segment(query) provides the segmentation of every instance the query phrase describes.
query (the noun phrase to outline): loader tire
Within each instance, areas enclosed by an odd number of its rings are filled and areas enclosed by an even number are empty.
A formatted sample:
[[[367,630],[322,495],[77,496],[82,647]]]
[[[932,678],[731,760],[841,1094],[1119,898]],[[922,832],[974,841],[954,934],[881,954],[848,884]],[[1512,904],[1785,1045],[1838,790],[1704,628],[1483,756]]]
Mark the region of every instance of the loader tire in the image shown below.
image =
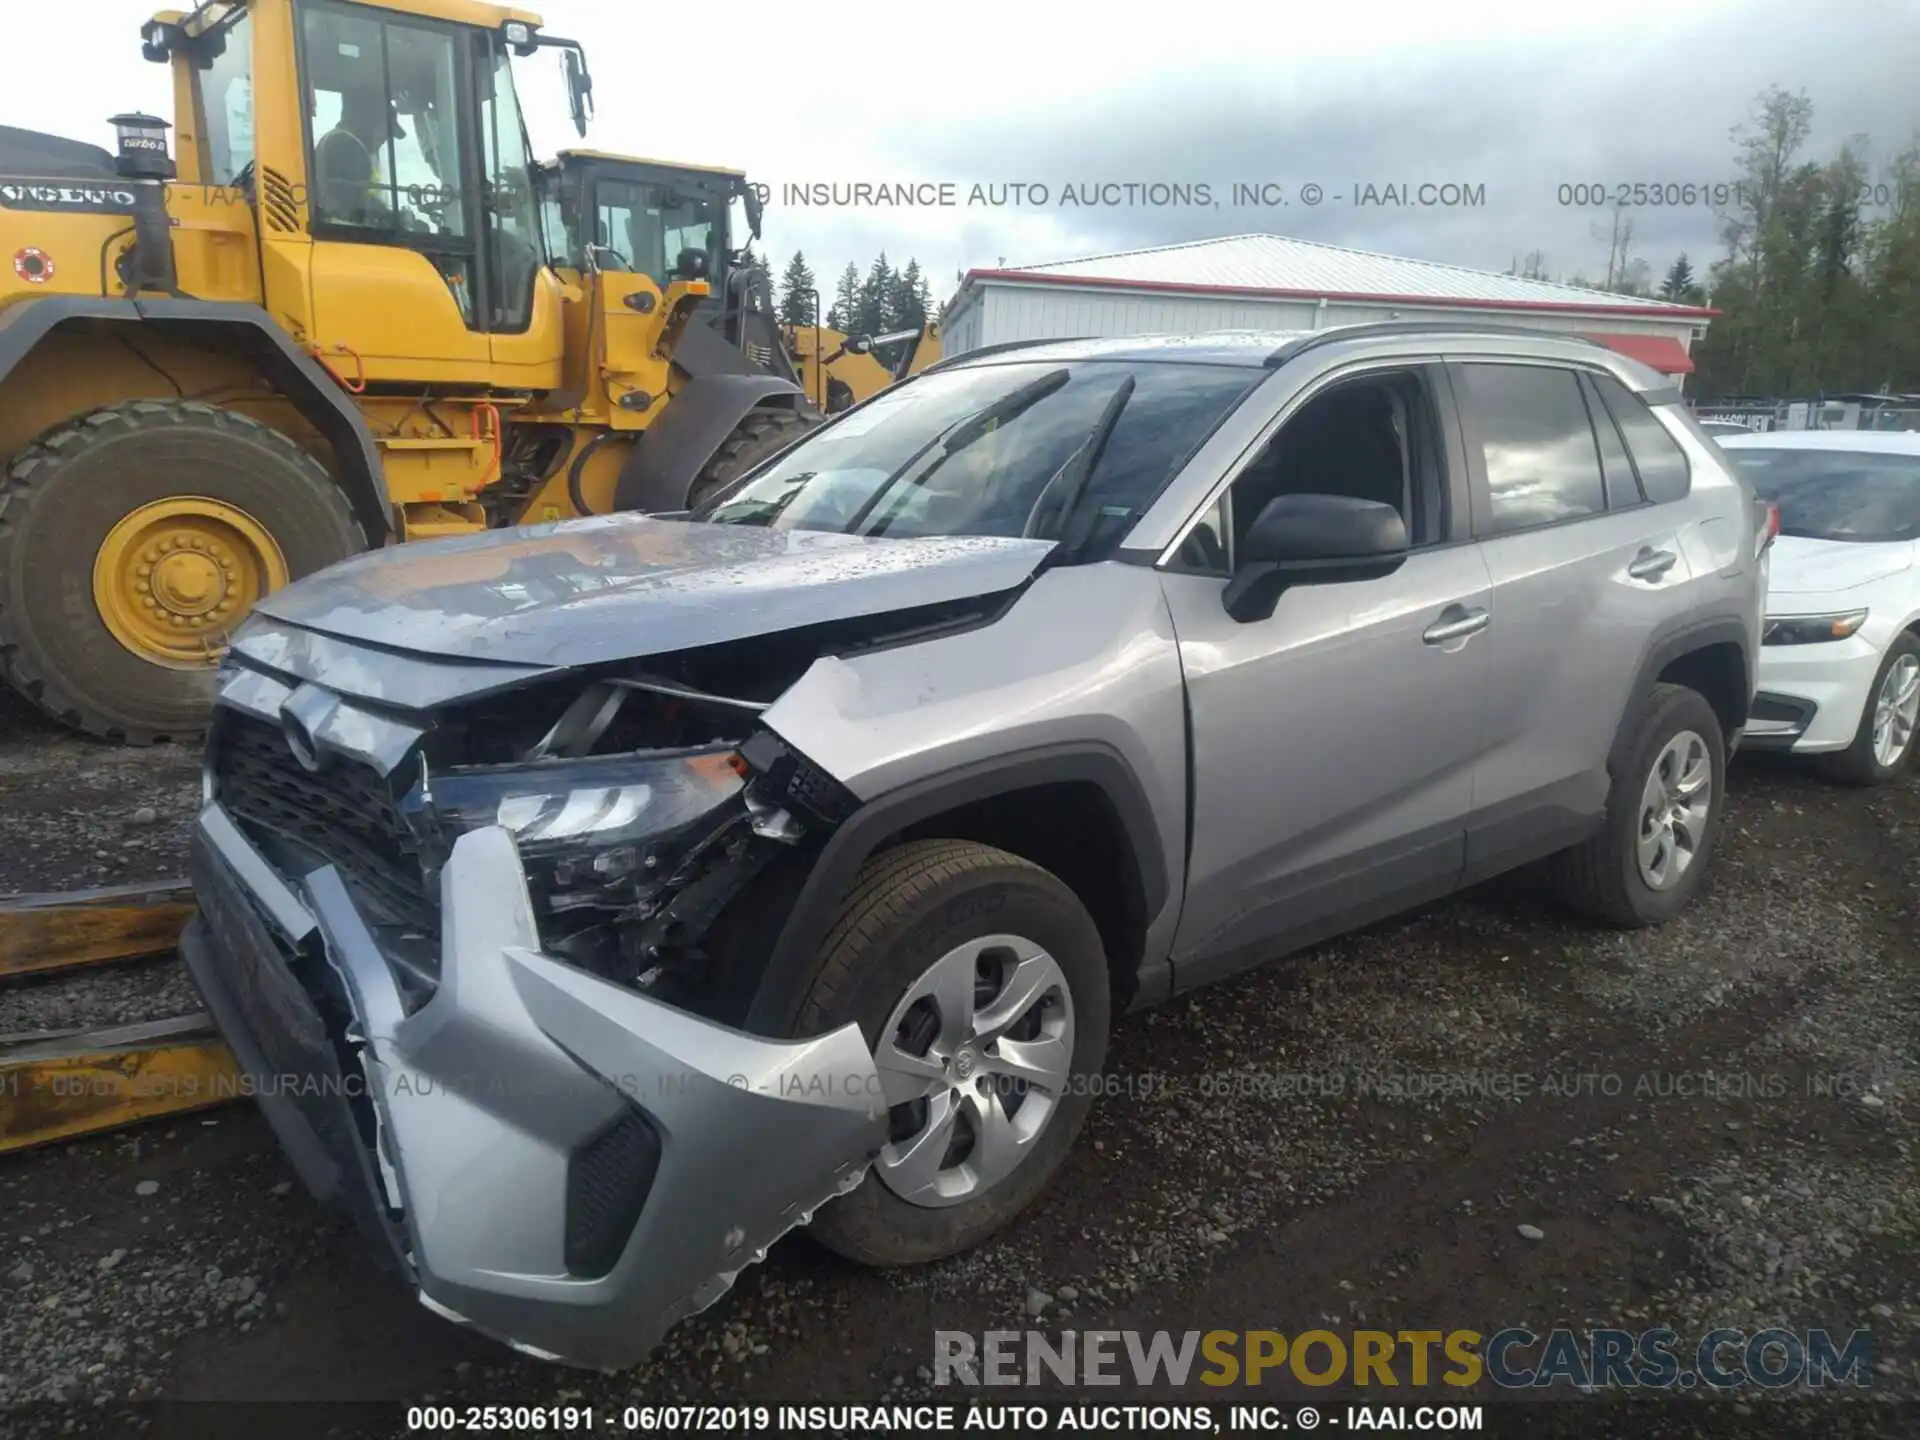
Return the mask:
[[[39,709],[72,729],[120,743],[190,742],[203,736],[211,714],[218,652],[253,602],[272,589],[367,548],[344,495],[324,468],[289,436],[254,419],[207,404],[182,400],[139,400],[94,410],[46,434],[11,460],[0,480],[0,674]]]
[[[763,409],[750,412],[736,427],[698,474],[689,489],[687,509],[695,510],[770,455],[784,448],[821,422],[821,417],[792,411]]]

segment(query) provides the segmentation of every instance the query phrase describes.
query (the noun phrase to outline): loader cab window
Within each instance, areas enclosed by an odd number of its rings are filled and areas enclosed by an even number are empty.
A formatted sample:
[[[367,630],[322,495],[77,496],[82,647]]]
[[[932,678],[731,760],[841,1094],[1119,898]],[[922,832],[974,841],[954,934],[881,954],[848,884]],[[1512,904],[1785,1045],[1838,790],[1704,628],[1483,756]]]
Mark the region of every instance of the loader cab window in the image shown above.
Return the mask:
[[[432,257],[471,327],[477,319],[473,197],[462,184],[468,157],[461,123],[466,37],[454,27],[313,0],[304,7],[302,45],[308,110],[310,201],[316,238],[406,246]]]
[[[683,250],[695,250],[707,256],[709,279],[718,291],[725,260],[720,244],[725,233],[724,201],[663,185],[602,177],[595,182],[594,234],[586,238],[598,247],[599,268],[647,275],[664,289],[674,279],[679,256]]]
[[[197,100],[203,116],[200,130],[205,139],[201,172],[207,184],[225,187],[242,183],[255,157],[251,76],[252,38],[249,12],[240,10],[235,19],[202,37],[195,46]]]
[[[495,36],[485,36],[486,56],[479,70],[482,93],[480,112],[485,146],[488,188],[485,215],[492,276],[490,328],[497,332],[523,332],[530,323],[536,276],[544,261],[537,188],[531,151],[513,83],[509,54]]]

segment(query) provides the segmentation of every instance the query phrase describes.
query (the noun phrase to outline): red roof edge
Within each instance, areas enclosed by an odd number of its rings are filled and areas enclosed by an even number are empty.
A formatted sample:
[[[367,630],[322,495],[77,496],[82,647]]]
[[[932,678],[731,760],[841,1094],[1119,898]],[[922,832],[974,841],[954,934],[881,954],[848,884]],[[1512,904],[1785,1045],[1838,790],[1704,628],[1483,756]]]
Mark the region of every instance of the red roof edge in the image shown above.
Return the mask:
[[[1586,337],[1669,376],[1691,374],[1696,368],[1685,348],[1678,340],[1670,336],[1634,334],[1630,335],[1590,332]]]
[[[1346,292],[1119,279],[1111,277],[1073,276],[1004,269],[969,269],[963,279],[961,289],[977,279],[1034,284],[1052,284],[1130,290],[1348,302],[1468,308],[1489,310],[1608,315],[1652,319],[1711,319],[1723,313],[1709,306],[1588,304],[1574,301],[1525,300],[1405,295],[1365,292]]]

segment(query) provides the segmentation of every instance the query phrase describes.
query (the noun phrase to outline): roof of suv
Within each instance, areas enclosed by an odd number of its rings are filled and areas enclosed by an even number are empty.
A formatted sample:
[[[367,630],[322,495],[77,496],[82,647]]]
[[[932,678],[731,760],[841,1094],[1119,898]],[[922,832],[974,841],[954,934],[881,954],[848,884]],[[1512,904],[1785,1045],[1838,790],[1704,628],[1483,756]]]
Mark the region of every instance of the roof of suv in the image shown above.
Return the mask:
[[[1273,367],[1306,350],[1330,344],[1416,335],[1467,338],[1493,337],[1523,340],[1528,350],[1543,356],[1572,357],[1600,355],[1613,362],[1623,357],[1597,341],[1564,332],[1489,323],[1411,320],[1354,323],[1315,330],[1227,330],[1202,333],[1017,341],[961,353],[927,368],[927,373],[994,361],[1072,361],[1076,360],[1169,361],[1184,363]]]

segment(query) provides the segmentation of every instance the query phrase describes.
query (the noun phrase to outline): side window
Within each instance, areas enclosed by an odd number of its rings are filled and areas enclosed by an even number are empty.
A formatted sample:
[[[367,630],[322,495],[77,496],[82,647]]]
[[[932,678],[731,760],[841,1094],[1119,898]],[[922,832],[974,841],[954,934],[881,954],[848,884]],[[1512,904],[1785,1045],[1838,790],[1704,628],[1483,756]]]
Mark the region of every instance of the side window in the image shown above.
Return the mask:
[[[1683,499],[1690,491],[1690,467],[1683,450],[1640,398],[1610,376],[1597,376],[1594,383],[1623,434],[1647,499],[1657,503]]]
[[[1490,503],[1489,533],[1498,534],[1605,512],[1607,499],[1593,429],[1574,371],[1544,366],[1496,363],[1470,363],[1459,366],[1466,392],[1464,400],[1483,455]]]
[[[237,184],[251,167],[254,159],[253,111],[251,85],[251,22],[249,13],[241,11],[236,21],[202,43],[196,79],[205,118],[207,183],[221,187]]]
[[[493,275],[491,328],[504,332],[522,332],[531,321],[535,278],[544,259],[530,151],[514,87],[508,51],[489,36],[480,76],[483,92],[481,108],[488,187],[486,217]]]
[[[1232,567],[1227,545],[1231,530],[1231,510],[1232,492],[1229,488],[1206,512],[1175,553],[1174,568],[1181,572],[1225,576],[1231,575]]]
[[[1229,558],[1264,507],[1275,498],[1288,494],[1327,493],[1390,504],[1400,511],[1414,547],[1436,543],[1445,538],[1445,481],[1438,427],[1426,385],[1418,372],[1394,370],[1336,382],[1311,398],[1278,431],[1232,483],[1229,506],[1207,521],[1226,537]]]
[[[1597,438],[1604,479],[1607,507],[1612,510],[1628,508],[1645,502],[1637,478],[1617,427],[1593,387],[1593,376],[1582,376],[1582,389],[1588,404],[1590,418]]]

